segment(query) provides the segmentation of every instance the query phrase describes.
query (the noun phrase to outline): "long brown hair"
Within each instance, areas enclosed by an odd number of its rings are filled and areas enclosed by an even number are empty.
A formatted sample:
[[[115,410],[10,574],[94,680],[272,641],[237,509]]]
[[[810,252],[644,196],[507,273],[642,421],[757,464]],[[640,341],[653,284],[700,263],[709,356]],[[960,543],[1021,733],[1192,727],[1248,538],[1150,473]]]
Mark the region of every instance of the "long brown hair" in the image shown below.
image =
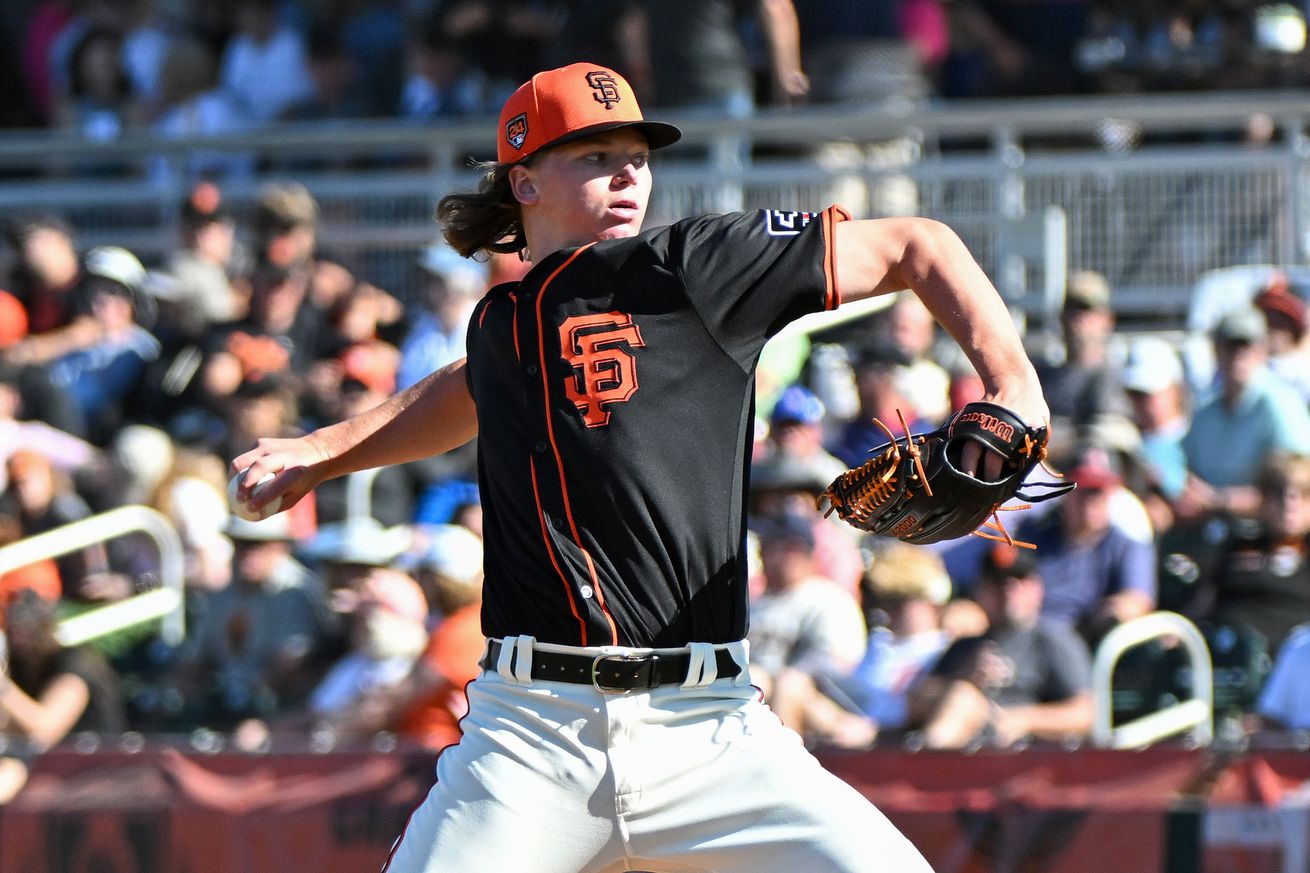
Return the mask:
[[[460,192],[447,194],[437,203],[436,218],[443,226],[444,237],[454,250],[468,258],[480,251],[504,253],[521,252],[526,246],[520,205],[515,198],[509,182],[509,173],[514,164],[481,161],[476,166],[484,173],[475,192]]]

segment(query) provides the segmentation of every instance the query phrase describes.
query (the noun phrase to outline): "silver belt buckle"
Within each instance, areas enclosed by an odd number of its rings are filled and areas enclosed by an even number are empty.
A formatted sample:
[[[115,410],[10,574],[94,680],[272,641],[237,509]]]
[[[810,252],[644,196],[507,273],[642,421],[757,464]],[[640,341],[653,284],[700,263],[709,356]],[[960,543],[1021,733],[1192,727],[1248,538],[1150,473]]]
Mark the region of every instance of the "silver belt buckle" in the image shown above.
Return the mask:
[[[655,655],[605,654],[596,657],[592,662],[590,674],[591,682],[594,688],[604,694],[628,694],[634,689],[606,686],[600,683],[599,670],[601,663],[607,661],[616,661],[624,663],[640,663],[658,659]]]

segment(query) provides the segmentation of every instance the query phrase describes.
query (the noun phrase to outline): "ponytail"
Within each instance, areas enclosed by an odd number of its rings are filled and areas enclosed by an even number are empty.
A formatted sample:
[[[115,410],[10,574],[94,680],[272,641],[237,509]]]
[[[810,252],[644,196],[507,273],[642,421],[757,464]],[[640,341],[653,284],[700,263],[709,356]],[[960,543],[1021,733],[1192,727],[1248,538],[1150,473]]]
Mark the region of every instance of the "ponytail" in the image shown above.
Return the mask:
[[[520,207],[512,192],[509,180],[510,163],[482,162],[478,166],[484,173],[475,192],[453,193],[443,196],[437,205],[436,218],[443,226],[444,237],[453,249],[466,258],[479,252],[512,253],[521,252],[526,246]]]

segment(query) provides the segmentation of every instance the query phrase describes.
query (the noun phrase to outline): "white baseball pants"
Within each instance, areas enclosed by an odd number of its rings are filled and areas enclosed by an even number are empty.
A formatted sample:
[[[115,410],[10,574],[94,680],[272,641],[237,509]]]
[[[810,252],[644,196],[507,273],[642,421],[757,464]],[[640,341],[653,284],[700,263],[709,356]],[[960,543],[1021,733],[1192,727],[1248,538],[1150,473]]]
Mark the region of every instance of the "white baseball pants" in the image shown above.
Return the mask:
[[[866,798],[821,767],[794,732],[782,726],[749,683],[744,642],[728,647],[743,669],[739,678],[715,678],[713,647],[696,643],[686,685],[612,695],[586,685],[531,680],[529,673],[532,649],[595,654],[651,650],[558,647],[512,637],[505,639],[498,669],[488,670],[468,686],[470,711],[462,723],[463,739],[438,757],[436,785],[411,817],[386,866],[385,873],[470,873],[483,870],[545,873],[932,873],[921,855]]]

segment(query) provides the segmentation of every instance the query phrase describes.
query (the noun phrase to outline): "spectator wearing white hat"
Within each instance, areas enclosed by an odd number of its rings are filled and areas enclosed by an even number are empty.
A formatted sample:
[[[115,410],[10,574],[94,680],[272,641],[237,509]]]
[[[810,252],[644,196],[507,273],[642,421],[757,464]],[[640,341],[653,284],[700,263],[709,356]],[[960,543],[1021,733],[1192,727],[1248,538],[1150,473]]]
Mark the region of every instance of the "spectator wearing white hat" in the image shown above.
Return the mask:
[[[73,251],[69,231],[56,219],[43,219],[10,230],[10,235],[16,245],[33,248],[31,255],[23,253],[24,258],[37,264],[20,271],[19,279],[34,274],[27,282],[36,286],[23,301],[29,320],[30,334],[5,350],[5,357],[13,362],[28,364],[46,363],[99,342],[105,333],[105,327],[97,321],[94,303],[97,294],[111,288],[130,300],[141,321],[149,321],[149,302],[141,294],[147,272],[135,255],[119,246],[99,246],[91,249],[79,260]],[[57,292],[51,286],[56,282],[63,283]]]
[[[90,250],[85,259],[86,278],[83,283],[87,309],[94,335],[90,341],[49,362],[51,381],[68,392],[85,417],[90,441],[104,446],[124,420],[132,399],[137,394],[149,364],[159,357],[160,344],[141,322],[148,321],[148,302],[141,292],[146,272],[134,255],[120,247],[104,246]]]
[[[1181,495],[1187,480],[1187,463],[1182,441],[1188,427],[1188,393],[1179,354],[1167,340],[1154,336],[1143,336],[1132,340],[1121,376],[1123,385],[1132,405],[1134,423],[1141,436],[1140,452],[1149,467],[1155,486],[1166,499],[1172,501]]]
[[[486,649],[480,621],[483,568],[483,541],[461,525],[443,524],[425,528],[416,555],[411,555],[413,570],[434,611],[435,624],[425,648],[406,679],[393,687],[388,702],[360,715],[359,724],[370,723],[374,729],[390,729],[434,751],[459,740],[458,721],[468,709],[464,688],[481,670],[479,662]]]

